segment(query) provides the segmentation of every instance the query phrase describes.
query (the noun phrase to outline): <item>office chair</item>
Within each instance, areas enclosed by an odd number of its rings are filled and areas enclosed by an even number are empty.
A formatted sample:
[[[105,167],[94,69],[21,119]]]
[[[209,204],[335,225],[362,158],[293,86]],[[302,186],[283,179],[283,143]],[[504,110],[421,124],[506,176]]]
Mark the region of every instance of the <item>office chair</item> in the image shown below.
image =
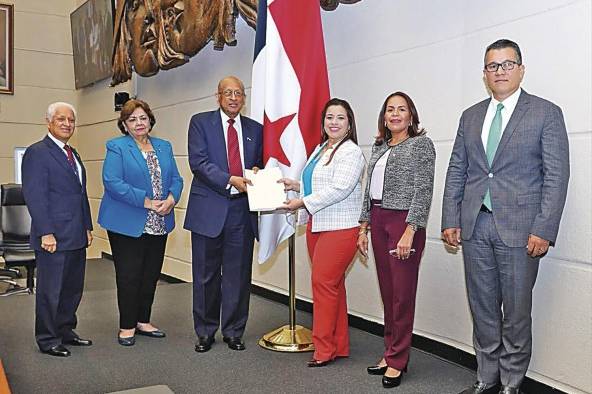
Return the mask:
[[[17,268],[7,267],[4,267],[0,268],[0,282],[9,283],[14,283],[14,279],[21,278],[22,276]],[[2,243],[2,234],[0,231],[0,246]],[[0,257],[4,256],[3,255],[3,252],[1,248],[0,249]],[[0,221],[1,219],[1,210],[0,212]]]
[[[0,279],[3,282],[9,283],[12,286],[4,293],[0,294],[2,296],[23,293],[33,294],[34,288],[35,255],[33,250],[29,247],[29,238],[31,226],[31,219],[29,213],[25,204],[21,185],[17,184],[4,184],[0,186],[0,226],[2,238],[0,242],[0,250],[3,256],[6,268],[10,270],[15,267],[25,267],[27,272],[26,287],[21,287],[13,279]]]

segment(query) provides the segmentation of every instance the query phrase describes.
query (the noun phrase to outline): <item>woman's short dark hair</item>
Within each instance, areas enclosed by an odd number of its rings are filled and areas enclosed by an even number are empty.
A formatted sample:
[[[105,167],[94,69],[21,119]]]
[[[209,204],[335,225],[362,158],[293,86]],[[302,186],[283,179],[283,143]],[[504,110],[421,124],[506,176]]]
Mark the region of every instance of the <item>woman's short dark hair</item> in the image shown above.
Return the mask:
[[[325,165],[328,165],[331,161],[334,155],[337,150],[345,141],[350,140],[357,144],[357,132],[354,113],[350,105],[347,101],[337,98],[331,98],[325,105],[322,111],[321,119],[321,123],[322,143],[328,140],[329,137],[324,128],[324,122],[327,111],[329,107],[334,106],[340,106],[344,108],[348,119],[349,127],[348,131],[344,138],[338,144],[334,149]]]
[[[391,94],[385,99],[378,116],[378,136],[376,137],[375,144],[380,145],[386,141],[390,140],[392,136],[390,131],[386,125],[384,118],[388,102],[392,97],[399,96],[405,100],[411,113],[411,125],[408,126],[408,134],[410,138],[426,134],[425,129],[419,127],[420,122],[418,112],[413,101],[405,92],[398,91]]]
[[[134,111],[138,108],[142,108],[149,118],[150,124],[150,132],[156,123],[155,117],[148,104],[144,101],[137,99],[129,99],[123,106],[119,117],[117,121],[117,125],[120,130],[124,135],[128,135],[129,133],[126,128],[124,122],[127,121]]]

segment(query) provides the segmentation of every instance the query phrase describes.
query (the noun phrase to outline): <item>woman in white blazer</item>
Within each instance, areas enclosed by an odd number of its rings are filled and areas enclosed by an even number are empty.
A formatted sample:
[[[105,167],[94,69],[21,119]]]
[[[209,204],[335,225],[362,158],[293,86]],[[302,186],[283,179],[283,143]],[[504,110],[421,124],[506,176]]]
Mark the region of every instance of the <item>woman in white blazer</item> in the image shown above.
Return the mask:
[[[313,341],[315,348],[313,359],[308,362],[308,367],[322,367],[339,357],[347,357],[349,353],[349,341],[345,281],[345,273],[356,252],[356,245],[359,229],[359,218],[362,199],[361,179],[365,165],[365,159],[357,143],[355,119],[351,107],[346,101],[334,98],[327,102],[322,112],[322,141],[310,157],[303,171],[300,182],[286,178],[282,179],[286,189],[301,193],[299,198],[288,200],[284,208],[292,210],[303,208],[307,210],[310,215],[306,234],[307,246],[312,265],[313,317]]]

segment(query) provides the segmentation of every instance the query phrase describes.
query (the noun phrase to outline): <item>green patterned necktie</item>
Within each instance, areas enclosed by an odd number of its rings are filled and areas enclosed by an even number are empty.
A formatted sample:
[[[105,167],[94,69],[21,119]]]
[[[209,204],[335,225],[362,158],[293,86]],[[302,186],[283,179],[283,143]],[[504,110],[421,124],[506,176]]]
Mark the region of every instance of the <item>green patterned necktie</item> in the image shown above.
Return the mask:
[[[499,103],[497,106],[495,115],[492,121],[489,132],[486,149],[486,154],[489,165],[491,166],[497,149],[501,138],[502,128],[502,117],[501,112],[504,107],[502,103]],[[492,206],[490,192],[488,187],[483,203],[488,209],[492,210]]]

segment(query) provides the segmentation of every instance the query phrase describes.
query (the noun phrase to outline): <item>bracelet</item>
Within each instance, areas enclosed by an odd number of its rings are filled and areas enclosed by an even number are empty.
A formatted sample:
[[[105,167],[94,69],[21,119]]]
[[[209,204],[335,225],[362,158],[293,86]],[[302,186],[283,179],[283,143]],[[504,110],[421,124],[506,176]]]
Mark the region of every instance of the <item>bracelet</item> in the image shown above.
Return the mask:
[[[366,235],[368,231],[368,229],[364,227],[365,228],[360,227],[359,234],[360,235]]]

